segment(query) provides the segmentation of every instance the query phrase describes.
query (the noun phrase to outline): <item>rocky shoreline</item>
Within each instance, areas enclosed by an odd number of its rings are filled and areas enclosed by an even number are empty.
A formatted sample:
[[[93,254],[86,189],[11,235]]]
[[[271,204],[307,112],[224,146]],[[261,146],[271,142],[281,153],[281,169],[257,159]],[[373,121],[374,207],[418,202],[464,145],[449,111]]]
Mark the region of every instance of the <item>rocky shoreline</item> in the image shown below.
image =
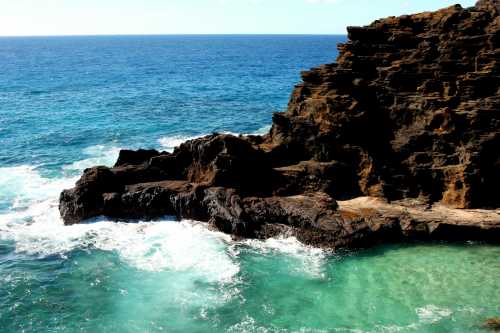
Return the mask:
[[[340,54],[336,62],[302,73],[303,82],[295,87],[286,112],[274,114],[271,132],[263,136],[239,136],[216,134],[185,142],[172,153],[150,150],[122,151],[114,168],[98,166],[86,170],[74,188],[61,192],[60,211],[65,224],[72,224],[103,215],[118,219],[153,219],[168,215],[205,221],[213,228],[238,237],[266,238],[284,234],[296,236],[303,243],[330,248],[358,248],[382,242],[413,240],[474,240],[500,243],[500,63],[500,3],[496,0],[481,0],[473,7],[465,9],[457,5],[438,11],[379,20],[368,26],[348,28],[349,42],[339,45]]]

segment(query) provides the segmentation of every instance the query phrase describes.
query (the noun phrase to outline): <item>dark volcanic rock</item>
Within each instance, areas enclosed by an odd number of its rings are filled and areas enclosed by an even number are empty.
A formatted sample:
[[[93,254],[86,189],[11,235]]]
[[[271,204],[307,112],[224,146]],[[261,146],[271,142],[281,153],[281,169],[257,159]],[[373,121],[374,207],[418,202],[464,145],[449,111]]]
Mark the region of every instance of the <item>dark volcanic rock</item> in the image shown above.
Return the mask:
[[[302,74],[303,81],[293,92],[286,112],[274,114],[271,132],[265,136],[237,136],[216,134],[184,143],[171,154],[152,150],[122,151],[114,168],[98,167],[86,170],[74,188],[61,193],[60,210],[65,223],[70,224],[101,215],[122,219],[153,218],[170,215],[207,221],[214,228],[241,237],[264,238],[286,233],[306,243],[330,247],[354,247],[370,245],[377,242],[409,239],[480,240],[500,242],[500,216],[497,210],[470,210],[470,208],[500,208],[500,166],[500,8],[498,0],[480,0],[475,7],[465,9],[457,5],[435,12],[383,19],[365,27],[348,27],[349,41],[340,45],[337,63],[320,66]]]
[[[127,150],[121,150],[117,162],[115,163],[115,167],[126,165],[137,165],[149,162],[151,158],[156,157],[162,155],[169,155],[165,152],[160,153],[155,150],[143,150],[141,149],[137,151]]]
[[[350,41],[339,46],[340,54],[337,64],[325,65],[302,74],[304,82],[293,91],[287,113],[275,115],[271,138],[274,146],[294,145],[298,160],[309,159],[328,162],[334,160],[350,165],[357,171],[351,180],[351,196],[366,195],[397,199],[420,196],[431,202],[441,201],[457,208],[486,207],[500,207],[500,196],[496,192],[500,185],[500,48],[498,1],[480,1],[477,7],[466,9],[456,5],[439,11],[376,21],[370,27],[348,27]]]

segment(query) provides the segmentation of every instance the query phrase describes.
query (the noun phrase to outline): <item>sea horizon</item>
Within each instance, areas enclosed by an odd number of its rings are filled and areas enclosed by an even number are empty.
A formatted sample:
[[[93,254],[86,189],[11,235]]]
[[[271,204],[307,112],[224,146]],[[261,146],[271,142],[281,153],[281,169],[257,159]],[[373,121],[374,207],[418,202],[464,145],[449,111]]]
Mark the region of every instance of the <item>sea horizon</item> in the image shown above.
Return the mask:
[[[347,31],[345,34],[313,33],[222,33],[218,34],[212,33],[190,33],[182,34],[184,33],[164,34],[160,33],[156,34],[80,34],[58,35],[0,35],[0,38],[38,38],[49,37],[47,38],[56,37],[160,37],[177,36],[181,37],[200,36],[200,37],[207,36],[223,36],[230,37],[234,36],[238,37],[267,36],[274,37],[299,36],[297,37],[304,36],[304,37],[311,36],[347,36]]]

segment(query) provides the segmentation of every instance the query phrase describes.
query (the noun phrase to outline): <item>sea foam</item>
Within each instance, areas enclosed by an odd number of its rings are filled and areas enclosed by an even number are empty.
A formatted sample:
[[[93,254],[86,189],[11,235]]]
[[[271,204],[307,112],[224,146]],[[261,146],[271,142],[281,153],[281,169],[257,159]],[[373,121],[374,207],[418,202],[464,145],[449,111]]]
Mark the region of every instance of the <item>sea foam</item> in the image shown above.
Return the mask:
[[[195,136],[175,135],[171,136],[165,136],[158,139],[158,143],[160,144],[161,148],[165,149],[168,151],[172,152],[175,148],[179,146],[186,141],[195,139],[204,135]]]
[[[84,169],[92,167],[97,165],[101,166],[112,166],[116,161],[120,152],[121,148],[116,146],[110,145],[96,145],[87,148],[82,151],[83,155],[87,156],[87,158],[74,162],[68,165],[63,166],[63,170],[76,171],[83,171]]]
[[[0,205],[4,205],[11,209],[18,209],[27,208],[31,205],[45,200],[51,197],[58,197],[62,188],[71,187],[77,179],[73,177],[55,178],[46,178],[40,175],[35,166],[23,165],[20,166],[0,168]]]
[[[269,254],[273,255],[278,254],[287,256],[296,260],[296,265],[293,266],[293,273],[300,275],[304,275],[311,278],[324,278],[325,274],[325,264],[328,259],[329,253],[325,250],[318,248],[311,247],[300,242],[294,237],[277,237],[264,240],[245,240],[243,244],[255,250],[261,254]]]
[[[58,211],[58,201],[52,198],[32,205],[25,210],[0,215],[0,239],[13,241],[16,253],[42,258],[55,255],[64,257],[70,252],[77,249],[111,251],[116,252],[124,263],[141,270],[154,271],[170,270],[175,271],[188,271],[192,270],[202,273],[206,281],[227,281],[239,272],[239,266],[226,250],[229,239],[226,235],[210,231],[203,226],[191,221],[173,222],[167,218],[162,221],[152,222],[120,223],[103,219],[88,223],[69,226],[64,226]]]
[[[202,273],[206,281],[227,281],[238,275],[239,269],[237,248],[242,245],[249,246],[261,253],[277,252],[298,259],[297,271],[321,278],[325,252],[303,245],[294,238],[277,238],[264,241],[250,240],[241,243],[232,241],[230,237],[221,233],[208,230],[205,224],[192,221],[173,222],[170,217],[157,222],[137,221],[133,223],[116,222],[101,218],[87,223],[69,226],[64,226],[58,210],[58,198],[61,191],[74,185],[77,177],[61,176],[57,178],[43,177],[33,165],[7,168],[0,168],[0,184],[1,202],[8,202],[11,207],[0,214],[0,239],[13,241],[16,253],[41,257],[56,255],[65,256],[70,252],[77,249],[109,251],[116,252],[124,263],[141,270],[154,271],[168,270],[179,271],[195,270]],[[86,158],[63,167],[63,171],[71,170],[80,172],[94,164],[113,165],[119,151],[118,147],[101,145],[87,148],[83,152]],[[170,146],[174,141],[164,142]]]

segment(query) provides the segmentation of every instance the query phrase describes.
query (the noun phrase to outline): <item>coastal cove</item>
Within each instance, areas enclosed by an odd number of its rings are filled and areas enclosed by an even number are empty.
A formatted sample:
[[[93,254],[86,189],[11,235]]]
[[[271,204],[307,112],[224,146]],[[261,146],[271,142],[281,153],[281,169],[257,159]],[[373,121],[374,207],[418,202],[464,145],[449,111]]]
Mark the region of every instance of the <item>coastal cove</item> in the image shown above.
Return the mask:
[[[277,238],[266,240],[233,241],[228,235],[208,230],[206,224],[193,221],[176,222],[173,217],[150,222],[124,223],[100,219],[84,224],[65,226],[58,215],[58,191],[74,184],[76,176],[50,178],[42,176],[36,168],[10,167],[4,174],[15,174],[10,178],[2,178],[2,189],[16,200],[0,217],[0,326],[5,333],[50,331],[65,332],[106,330],[112,332],[224,332],[440,332],[445,331],[468,332],[489,332],[482,327],[484,319],[496,316],[500,309],[497,301],[500,247],[478,243],[422,243],[380,246],[367,250],[337,253],[305,246],[293,238]],[[90,163],[112,164],[117,157],[117,150],[87,149],[88,159],[69,164],[65,169],[84,167]]]
[[[0,322],[4,332],[32,331],[91,332],[96,330],[134,332],[367,332],[488,332],[482,327],[484,318],[495,316],[499,310],[498,301],[499,247],[476,244],[421,244],[378,247],[374,249],[342,255],[329,254],[321,250],[305,247],[293,239],[272,239],[265,241],[233,242],[225,235],[208,231],[201,225],[192,225],[186,221],[125,224],[104,222],[87,226],[79,225],[44,232],[38,229],[18,233],[19,238],[3,244],[1,249],[2,315]],[[16,259],[6,253],[13,242],[17,242]]]
[[[313,333],[334,332],[357,333],[416,332],[492,333],[485,320],[500,317],[500,214],[497,195],[490,192],[497,183],[498,94],[484,84],[498,85],[498,37],[498,25],[489,24],[495,9],[484,0],[477,13],[452,6],[434,21],[425,15],[416,19],[418,28],[439,21],[424,38],[435,38],[434,32],[463,23],[463,35],[440,39],[440,57],[399,30],[390,37],[401,51],[401,60],[382,53],[391,48],[384,44],[376,60],[388,66],[387,82],[395,86],[376,94],[363,89],[381,82],[370,70],[380,30],[393,32],[408,19],[393,19],[372,28],[349,28],[349,36],[281,35],[43,37],[31,38],[0,38],[0,188],[0,332],[148,332]],[[427,79],[426,69],[411,79],[419,82],[418,96],[412,93],[406,75],[428,57],[438,57],[430,63],[451,67],[449,59],[465,49],[456,39],[481,50],[480,62],[464,62],[458,88]],[[384,103],[376,104],[378,111],[390,110],[391,123],[373,119],[365,109],[373,96],[409,109],[426,105],[419,117],[405,117]],[[490,182],[477,186],[472,169]],[[459,112],[441,107],[450,101]],[[496,29],[477,38],[480,29]],[[394,141],[388,139],[387,131],[396,132]],[[454,83],[455,77],[450,73],[442,76]],[[359,79],[357,69],[368,75]]]

